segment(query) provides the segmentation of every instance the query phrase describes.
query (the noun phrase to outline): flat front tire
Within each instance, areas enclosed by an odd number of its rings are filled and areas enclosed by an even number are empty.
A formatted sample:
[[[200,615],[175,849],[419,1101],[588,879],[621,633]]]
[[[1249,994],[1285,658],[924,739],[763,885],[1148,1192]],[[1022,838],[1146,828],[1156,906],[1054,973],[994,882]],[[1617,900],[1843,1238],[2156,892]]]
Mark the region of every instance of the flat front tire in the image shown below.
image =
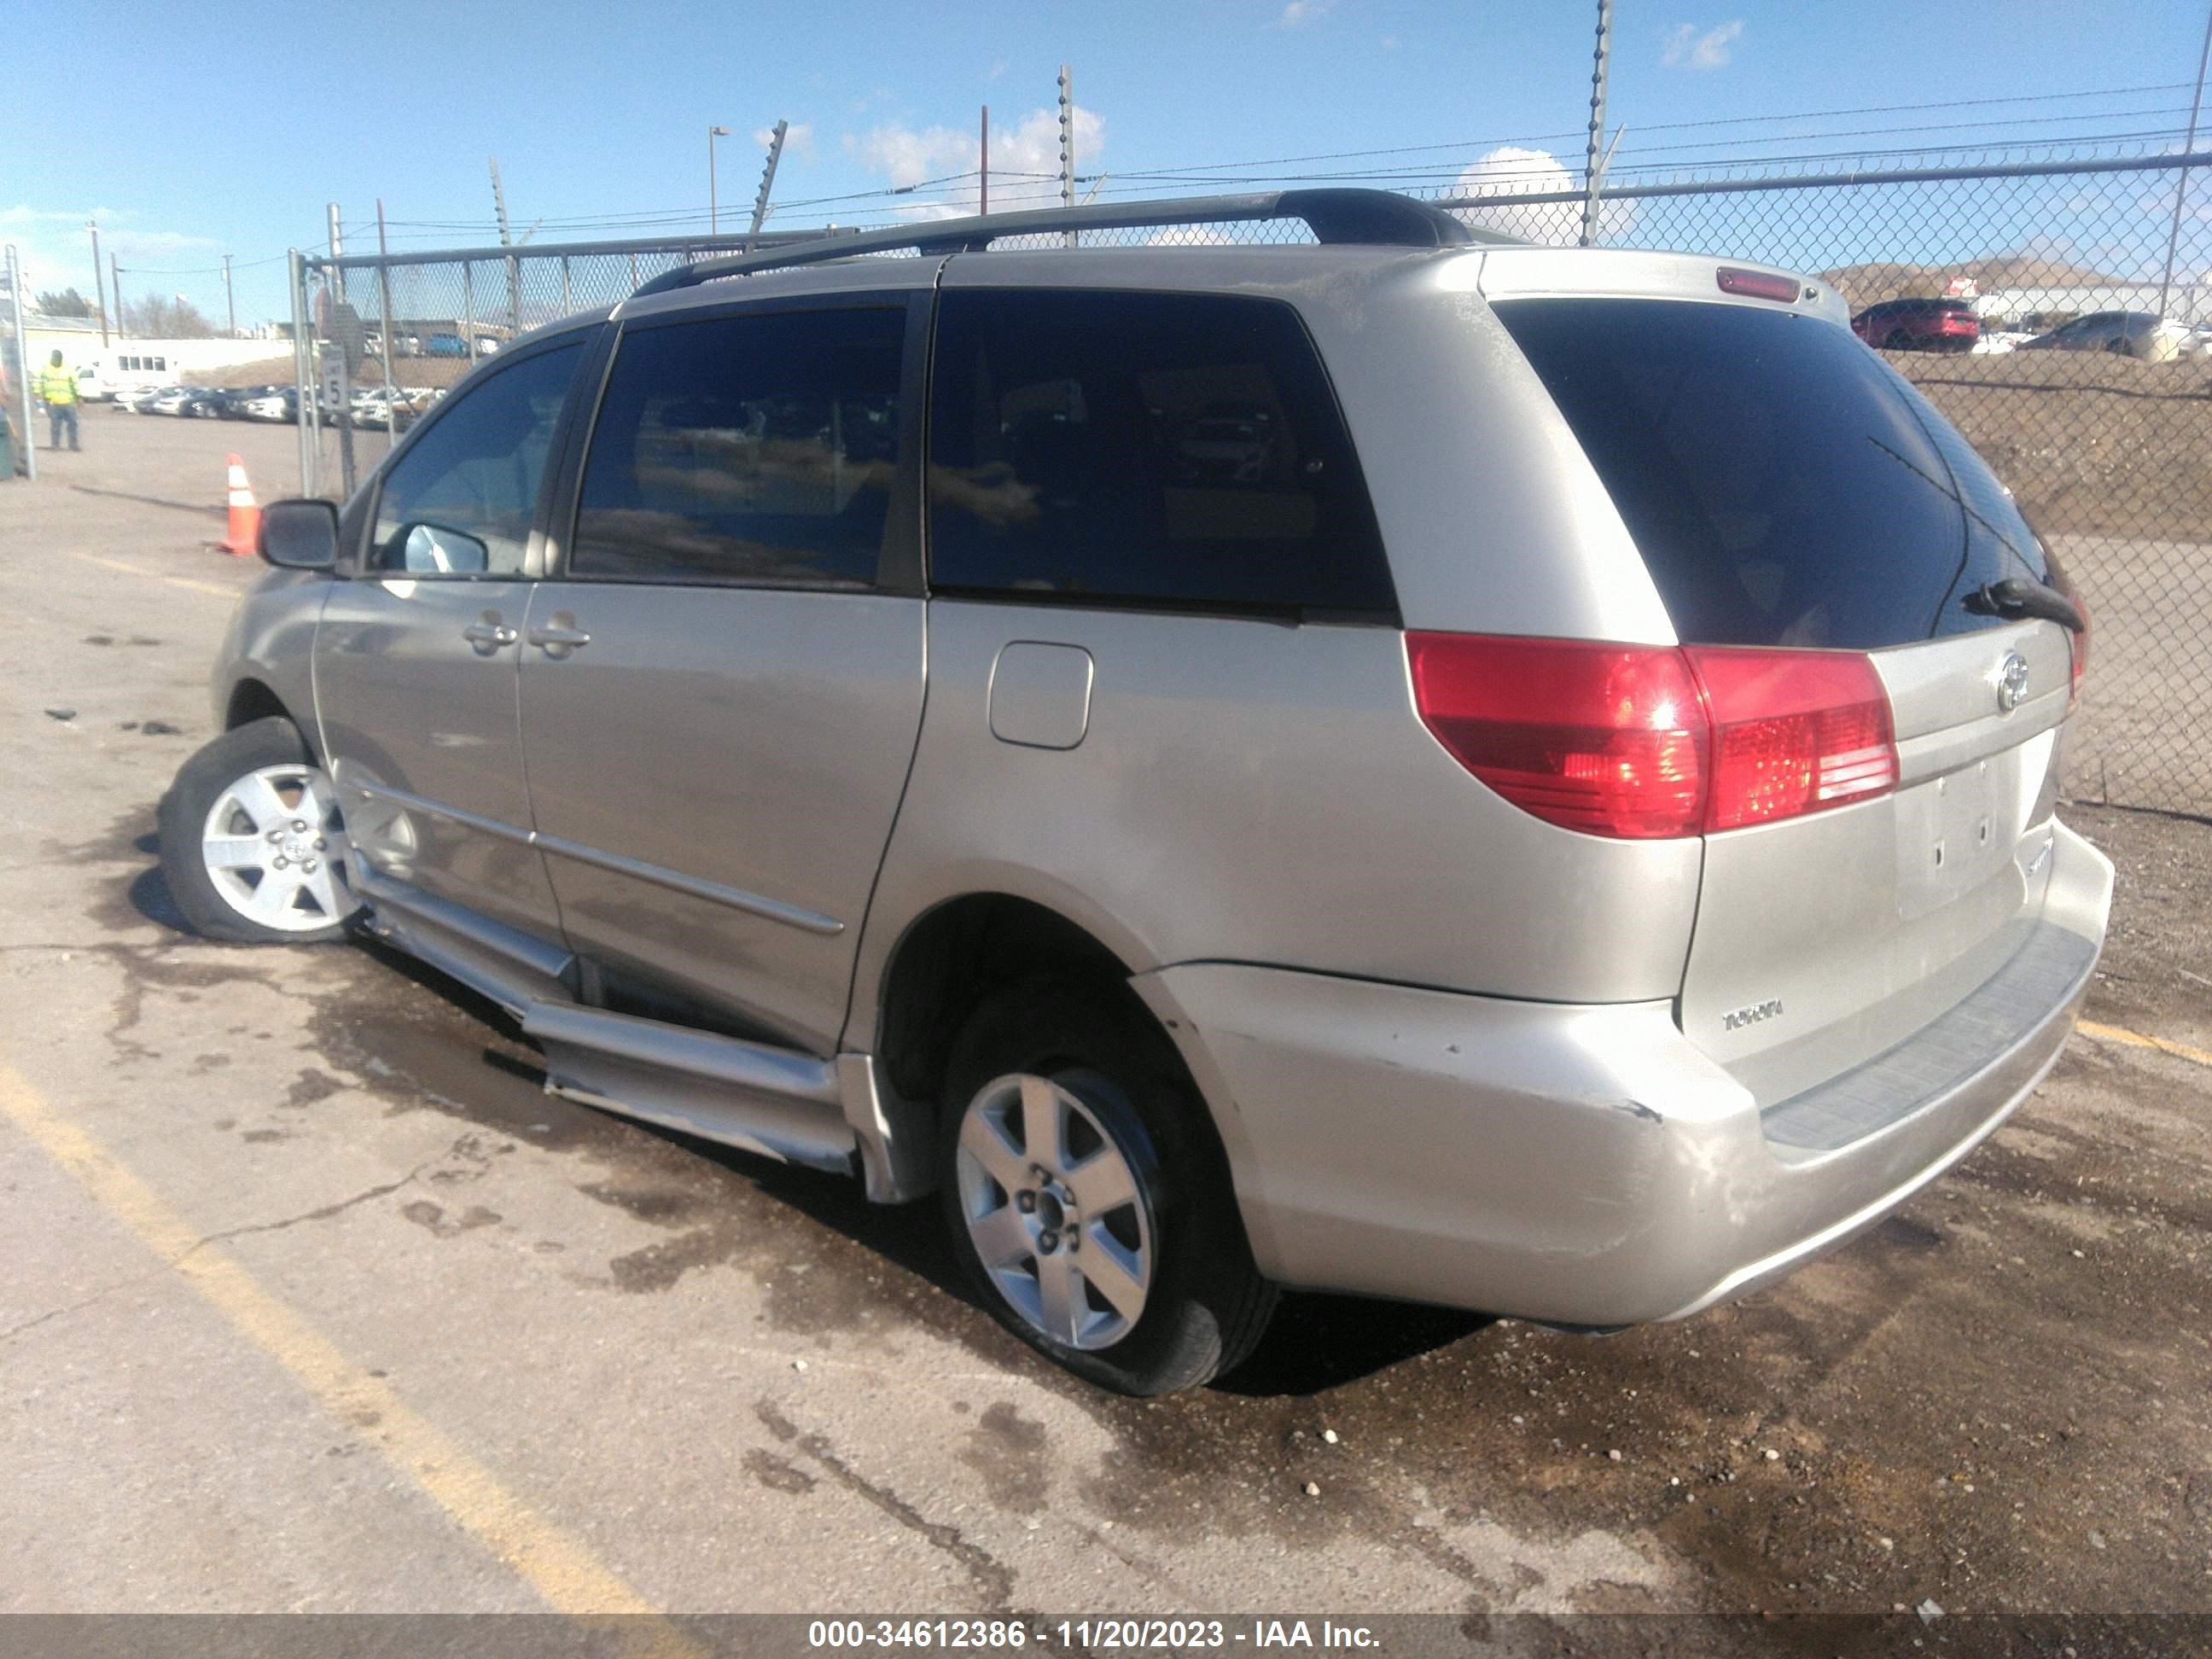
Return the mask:
[[[1172,1045],[1127,987],[1110,981],[1050,978],[1022,981],[993,994],[970,1017],[954,1042],[941,1110],[940,1187],[956,1253],[984,1304],[1003,1325],[1066,1370],[1103,1387],[1133,1395],[1158,1395],[1201,1384],[1243,1360],[1263,1334],[1277,1295],[1253,1263],[1224,1156],[1205,1108]]]
[[[172,898],[196,932],[210,939],[232,943],[310,943],[340,939],[358,905],[349,886],[350,850],[332,787],[289,720],[272,716],[239,726],[210,743],[186,762],[159,808],[161,866]]]

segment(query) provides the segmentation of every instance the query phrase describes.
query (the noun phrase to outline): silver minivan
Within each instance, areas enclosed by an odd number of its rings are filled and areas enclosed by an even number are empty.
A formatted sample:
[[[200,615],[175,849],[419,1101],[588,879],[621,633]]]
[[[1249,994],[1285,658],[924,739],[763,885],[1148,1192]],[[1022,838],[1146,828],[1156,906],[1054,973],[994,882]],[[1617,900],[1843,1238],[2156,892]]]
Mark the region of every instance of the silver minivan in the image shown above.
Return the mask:
[[[2087,623],[2064,573],[1960,434],[1850,331],[1841,297],[1806,277],[1703,256],[1525,246],[1381,192],[1320,191],[933,222],[694,265],[501,349],[419,423],[350,501],[272,506],[262,534],[275,573],[239,609],[216,676],[220,737],[186,764],[161,807],[163,866],[183,911],[215,939],[310,941],[366,928],[497,1000],[542,1048],[550,1091],[769,1158],[859,1176],[884,1203],[939,1194],[977,1297],[1045,1355],[1105,1387],[1146,1394],[1198,1384],[1249,1353],[1285,1285],[1451,1304],[1587,1330],[1684,1316],[1759,1286],[1881,1219],[1991,1133],[2057,1060],[2101,947],[2112,866],[2054,817],[2062,729],[2081,690]],[[1301,246],[1069,246],[1084,231],[1304,218]]]

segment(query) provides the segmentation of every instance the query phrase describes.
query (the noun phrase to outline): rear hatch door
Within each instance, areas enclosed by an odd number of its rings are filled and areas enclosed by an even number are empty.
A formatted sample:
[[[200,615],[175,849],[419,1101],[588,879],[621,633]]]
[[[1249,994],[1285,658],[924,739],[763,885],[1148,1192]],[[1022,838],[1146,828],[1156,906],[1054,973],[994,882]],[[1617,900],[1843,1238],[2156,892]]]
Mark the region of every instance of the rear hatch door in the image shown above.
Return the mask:
[[[2068,624],[2036,615],[2067,582],[1989,469],[1926,399],[1834,319],[1835,307],[1722,297],[1710,262],[1681,259],[1711,298],[1554,295],[1494,300],[1613,497],[1715,702],[1715,790],[1733,789],[1733,809],[1708,821],[1704,878],[1679,1009],[1683,1031],[1770,1106],[1884,1052],[1960,1004],[2030,944],[2047,871],[2060,726],[2072,702],[2075,636]],[[1731,750],[1722,682],[1733,673],[1754,703],[1802,653],[1832,678],[1865,686],[1858,724],[1844,721],[1807,771],[1794,753],[1790,722],[1765,721]]]

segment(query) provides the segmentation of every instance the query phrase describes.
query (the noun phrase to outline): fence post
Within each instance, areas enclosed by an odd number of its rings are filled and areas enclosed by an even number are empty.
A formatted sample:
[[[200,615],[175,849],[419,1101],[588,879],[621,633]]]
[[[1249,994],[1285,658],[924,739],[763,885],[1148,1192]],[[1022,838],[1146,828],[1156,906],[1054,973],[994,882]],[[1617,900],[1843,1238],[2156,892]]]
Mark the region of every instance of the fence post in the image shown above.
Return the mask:
[[[394,319],[392,301],[388,243],[381,198],[377,199],[380,264],[378,269],[381,329],[382,362],[387,437],[386,456],[397,444],[395,355],[392,333]]]
[[[296,395],[295,410],[298,440],[301,495],[309,498],[315,494],[314,455],[309,425],[309,405],[316,392],[312,373],[312,353],[308,340],[304,260],[297,247],[288,250]]]
[[[27,334],[27,309],[23,292],[21,266],[16,246],[11,243],[6,246],[6,259],[13,326],[15,377],[21,417],[21,437],[25,459],[27,482],[37,481],[36,447],[29,367],[30,358]]]
[[[1597,241],[1602,168],[1601,144],[1606,111],[1613,0],[1599,0],[1586,160],[1586,177],[1580,236],[1581,246],[1590,246]]]
[[[568,256],[564,254],[561,258],[560,264],[562,286],[562,315],[566,316],[571,313],[574,308],[571,295],[571,276]]]
[[[471,365],[480,356],[474,319],[472,278],[472,261],[464,260],[462,265],[464,295],[463,316]]]
[[[522,332],[520,321],[520,276],[519,259],[510,252],[506,258],[510,334],[510,339]]]

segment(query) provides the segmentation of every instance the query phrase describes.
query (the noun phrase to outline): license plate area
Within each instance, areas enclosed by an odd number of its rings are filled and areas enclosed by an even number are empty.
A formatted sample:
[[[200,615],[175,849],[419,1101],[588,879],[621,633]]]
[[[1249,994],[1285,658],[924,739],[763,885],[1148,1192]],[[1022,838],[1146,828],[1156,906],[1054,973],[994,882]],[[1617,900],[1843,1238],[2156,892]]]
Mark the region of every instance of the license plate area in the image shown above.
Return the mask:
[[[1897,797],[1897,896],[1899,918],[1906,920],[1932,913],[1979,885],[2013,856],[2023,825],[2019,819],[2019,792],[2013,781],[2014,756],[1989,757],[1909,789]]]

